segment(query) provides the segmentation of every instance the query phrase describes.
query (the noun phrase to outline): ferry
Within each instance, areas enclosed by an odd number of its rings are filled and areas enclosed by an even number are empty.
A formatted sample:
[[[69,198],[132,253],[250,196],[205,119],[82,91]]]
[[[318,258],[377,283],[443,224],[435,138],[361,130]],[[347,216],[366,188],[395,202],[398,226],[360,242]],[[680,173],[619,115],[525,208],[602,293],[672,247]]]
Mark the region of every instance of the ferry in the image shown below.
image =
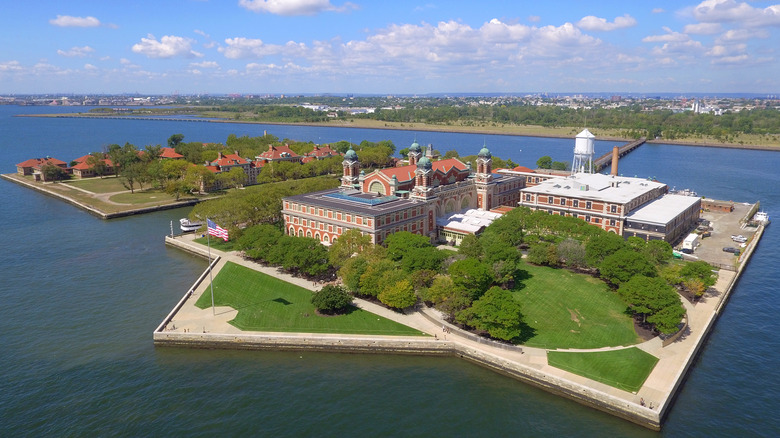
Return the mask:
[[[183,232],[192,232],[197,230],[203,226],[202,222],[191,221],[187,218],[180,218],[180,227]]]

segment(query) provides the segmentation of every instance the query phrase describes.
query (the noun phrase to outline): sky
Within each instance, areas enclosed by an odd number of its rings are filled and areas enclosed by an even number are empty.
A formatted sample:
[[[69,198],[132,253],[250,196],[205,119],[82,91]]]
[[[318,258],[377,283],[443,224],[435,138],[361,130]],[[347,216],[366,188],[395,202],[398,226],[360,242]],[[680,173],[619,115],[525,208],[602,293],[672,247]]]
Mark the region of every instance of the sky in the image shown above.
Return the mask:
[[[780,4],[771,1],[709,0],[536,1],[276,0],[70,0],[0,1],[0,94],[50,93],[231,94],[327,93],[342,94],[511,93],[539,92],[692,93],[780,93]]]

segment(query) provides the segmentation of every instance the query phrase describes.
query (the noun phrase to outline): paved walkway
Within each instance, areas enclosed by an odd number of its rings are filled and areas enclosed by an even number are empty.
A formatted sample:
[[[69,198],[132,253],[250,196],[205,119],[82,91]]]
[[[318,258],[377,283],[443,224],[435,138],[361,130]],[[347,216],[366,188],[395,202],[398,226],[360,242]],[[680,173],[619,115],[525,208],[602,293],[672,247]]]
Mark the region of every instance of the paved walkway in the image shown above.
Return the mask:
[[[442,320],[433,322],[417,311],[402,313],[396,312],[365,300],[355,299],[355,304],[363,309],[414,328],[438,338],[435,342],[455,342],[468,349],[533,368],[551,376],[561,378],[620,399],[640,408],[640,399],[644,400],[646,410],[652,405],[657,412],[665,408],[696,352],[702,337],[716,317],[716,310],[735,277],[735,272],[721,270],[716,286],[695,306],[683,299],[688,315],[688,329],[679,339],[663,348],[661,339],[655,338],[635,346],[660,359],[640,390],[635,394],[552,367],[547,362],[547,349],[524,347],[510,350],[472,340],[455,327],[445,334],[443,326],[453,327]],[[165,330],[230,334],[244,332],[227,323],[237,315],[234,309],[226,307],[199,309],[193,303],[204,293],[209,293],[209,282],[207,277],[196,289],[191,297],[169,323]],[[218,272],[228,261],[245,266],[311,290],[317,290],[319,285],[303,279],[291,276],[276,269],[243,259],[234,252],[227,253],[211,248],[212,255],[219,255],[221,259],[213,271]],[[189,234],[174,238],[178,246],[189,247],[196,252],[205,250],[202,245],[193,242],[195,235]],[[601,351],[634,347],[634,345],[590,350],[564,350],[569,351]],[[291,334],[285,332],[285,336],[312,337],[310,333]],[[335,337],[353,337],[349,335],[331,335]]]

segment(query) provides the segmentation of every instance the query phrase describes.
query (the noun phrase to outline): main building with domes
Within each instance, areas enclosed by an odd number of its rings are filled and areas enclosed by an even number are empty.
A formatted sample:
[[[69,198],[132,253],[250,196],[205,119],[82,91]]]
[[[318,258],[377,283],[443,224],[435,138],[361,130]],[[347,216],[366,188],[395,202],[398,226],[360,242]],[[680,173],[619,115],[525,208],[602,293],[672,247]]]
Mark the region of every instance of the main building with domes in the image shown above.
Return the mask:
[[[357,229],[371,237],[373,243],[382,243],[387,236],[397,231],[406,231],[430,237],[432,241],[447,240],[440,225],[442,218],[464,211],[487,211],[502,206],[515,207],[520,199],[520,191],[525,185],[525,177],[516,175],[493,173],[491,152],[485,146],[479,151],[475,169],[455,158],[435,160],[415,141],[408,150],[409,165],[378,170],[366,174],[360,168],[357,152],[351,149],[344,155],[342,183],[339,188],[283,198],[283,213],[286,232],[290,235],[313,237],[328,245],[346,230]]]

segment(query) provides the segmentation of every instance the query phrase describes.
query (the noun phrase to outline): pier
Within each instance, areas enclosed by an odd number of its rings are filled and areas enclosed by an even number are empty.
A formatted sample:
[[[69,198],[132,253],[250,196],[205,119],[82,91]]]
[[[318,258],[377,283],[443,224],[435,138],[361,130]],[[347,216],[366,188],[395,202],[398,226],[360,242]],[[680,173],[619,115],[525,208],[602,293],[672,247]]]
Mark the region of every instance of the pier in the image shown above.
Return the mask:
[[[610,151],[593,161],[593,166],[594,172],[599,172],[605,168],[611,165],[613,158],[613,153],[614,152]],[[622,157],[626,155],[637,148],[642,145],[646,142],[646,138],[642,136],[642,138],[626,144],[618,148],[618,158]]]

